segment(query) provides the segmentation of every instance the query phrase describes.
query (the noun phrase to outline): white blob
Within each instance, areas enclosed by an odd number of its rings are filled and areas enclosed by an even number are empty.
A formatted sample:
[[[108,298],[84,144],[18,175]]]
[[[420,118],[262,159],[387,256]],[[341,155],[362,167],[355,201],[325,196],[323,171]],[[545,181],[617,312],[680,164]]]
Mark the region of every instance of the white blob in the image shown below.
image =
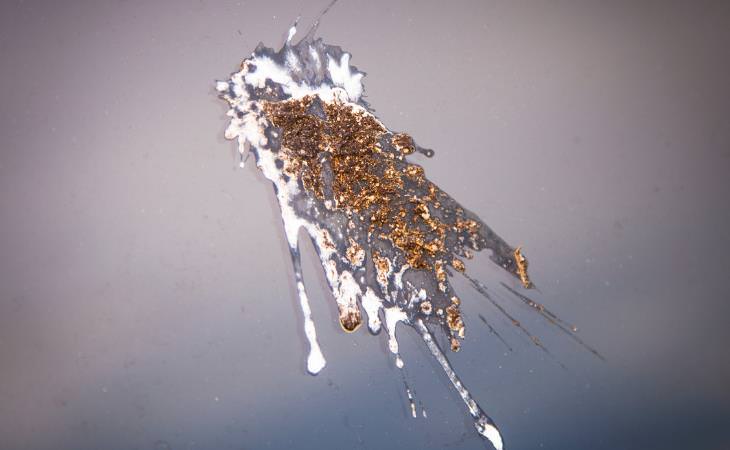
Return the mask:
[[[503,450],[503,443],[502,438],[497,428],[490,424],[487,424],[481,427],[477,424],[477,431],[483,436],[490,441],[496,450]]]
[[[347,93],[350,101],[354,102],[358,101],[363,91],[362,79],[363,73],[358,73],[352,74],[349,65],[350,54],[344,53],[341,57],[339,63],[330,57],[328,55],[328,69],[333,83],[337,86],[343,87]]]
[[[368,317],[368,326],[371,332],[376,333],[380,331],[381,325],[381,321],[379,315],[379,310],[382,308],[383,300],[378,297],[372,289],[369,286],[366,290],[365,295],[362,296],[361,301],[363,307]]]
[[[343,270],[338,279],[339,284],[335,293],[335,299],[341,310],[351,310],[357,308],[357,299],[362,293],[360,286],[349,271],[345,271]]]
[[[224,92],[228,90],[229,89],[229,85],[228,82],[224,81],[217,81],[216,84],[216,90],[220,92]]]
[[[385,315],[385,323],[389,336],[389,349],[393,354],[397,354],[399,350],[398,343],[396,337],[396,327],[398,322],[407,320],[407,314],[398,307],[395,306],[384,309]]]
[[[287,65],[291,70],[295,70],[296,71],[301,72],[301,68],[299,60],[295,54],[291,51],[287,51],[286,56],[286,61]]]

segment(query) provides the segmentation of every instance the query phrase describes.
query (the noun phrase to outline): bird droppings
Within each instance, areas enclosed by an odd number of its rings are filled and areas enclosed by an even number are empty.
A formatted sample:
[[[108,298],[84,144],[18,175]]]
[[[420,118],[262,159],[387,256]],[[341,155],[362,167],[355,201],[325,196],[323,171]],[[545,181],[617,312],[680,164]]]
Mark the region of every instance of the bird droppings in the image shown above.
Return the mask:
[[[377,335],[384,324],[396,366],[403,369],[395,330],[400,322],[415,329],[464,402],[479,434],[497,449],[503,449],[503,438],[493,421],[476,402],[451,367],[435,336],[443,333],[452,351],[460,351],[467,327],[461,312],[461,301],[451,285],[452,269],[470,280],[473,286],[544,350],[539,340],[530,334],[497,303],[484,285],[469,276],[464,261],[472,259],[475,251],[489,250],[491,261],[512,276],[524,288],[534,287],[527,272],[528,262],[520,247],[512,247],[483,222],[427,178],[424,169],[409,158],[416,155],[433,156],[434,151],[419,146],[409,134],[388,129],[373,113],[363,97],[363,73],[350,64],[351,54],[314,36],[315,25],[297,44],[293,43],[297,25],[292,27],[282,48],[277,51],[260,44],[228,79],[216,82],[216,90],[230,107],[225,138],[237,141],[242,158],[252,152],[259,170],[274,184],[294,271],[294,278],[309,346],[306,370],[317,375],[327,364],[318,340],[301,269],[298,235],[302,228],[312,240],[336,302],[341,328],[354,333],[365,321],[370,332]],[[565,331],[574,330],[536,302],[509,288],[518,298]],[[417,417],[414,393],[403,377],[412,417]],[[502,337],[480,316],[501,341]]]

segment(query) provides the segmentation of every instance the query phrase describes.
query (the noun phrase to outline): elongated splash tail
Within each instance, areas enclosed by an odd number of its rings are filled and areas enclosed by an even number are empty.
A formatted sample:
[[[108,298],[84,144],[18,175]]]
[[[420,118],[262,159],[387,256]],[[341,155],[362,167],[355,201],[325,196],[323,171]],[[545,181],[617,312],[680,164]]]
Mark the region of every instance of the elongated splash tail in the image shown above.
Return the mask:
[[[498,450],[504,449],[502,437],[494,421],[487,415],[473,398],[454,371],[445,355],[441,350],[430,331],[420,318],[415,321],[415,326],[417,330],[426,344],[433,357],[438,361],[452,384],[459,394],[467,407],[468,412],[475,421],[475,426],[480,436],[488,441]]]

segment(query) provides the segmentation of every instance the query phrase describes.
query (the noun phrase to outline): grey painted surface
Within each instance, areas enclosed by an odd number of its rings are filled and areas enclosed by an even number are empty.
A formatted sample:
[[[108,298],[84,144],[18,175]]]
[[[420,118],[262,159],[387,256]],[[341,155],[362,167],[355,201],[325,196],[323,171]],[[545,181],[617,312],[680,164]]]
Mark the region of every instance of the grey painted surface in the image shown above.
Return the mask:
[[[252,166],[236,171],[233,144],[222,139],[225,105],[215,98],[212,81],[227,76],[260,40],[276,46],[298,12],[306,26],[323,5],[288,2],[5,2],[0,8],[0,215],[0,449],[482,448],[461,405],[415,335],[402,332],[401,344],[410,379],[430,418],[410,420],[400,380],[381,337],[340,332],[333,303],[312,254],[304,259],[321,343],[330,364],[317,378],[304,374],[304,343],[282,231],[271,188]],[[435,159],[423,161],[430,178],[489,223],[506,240],[524,245],[542,302],[581,327],[581,336],[608,356],[604,364],[515,304],[508,305],[569,370],[537,351],[461,281],[456,283],[465,301],[468,339],[451,361],[515,449],[722,449],[730,447],[727,262],[730,210],[727,181],[730,165],[729,10],[718,3],[553,2],[545,3],[341,2],[325,18],[318,34],[353,53],[353,64],[364,70],[367,97],[387,126],[412,133],[420,144],[437,150]],[[479,312],[489,316],[516,350],[510,354],[475,318]],[[504,278],[481,256],[469,267],[492,284]]]

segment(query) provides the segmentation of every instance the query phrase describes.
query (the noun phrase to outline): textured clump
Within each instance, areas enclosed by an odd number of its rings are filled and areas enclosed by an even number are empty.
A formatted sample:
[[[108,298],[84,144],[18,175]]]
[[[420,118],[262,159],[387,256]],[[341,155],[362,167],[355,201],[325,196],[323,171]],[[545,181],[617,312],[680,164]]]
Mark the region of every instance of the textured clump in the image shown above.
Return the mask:
[[[399,294],[408,294],[409,290],[389,285],[388,273],[400,273],[403,268],[413,271],[423,271],[418,288],[426,291],[412,300],[416,307],[409,314],[409,320],[419,317],[424,320],[438,323],[450,334],[454,350],[459,348],[458,339],[464,338],[464,326],[460,314],[458,299],[450,288],[445,268],[449,266],[461,272],[466,269],[460,257],[471,257],[471,250],[479,250],[488,245],[486,236],[489,232],[475,216],[469,214],[434,184],[427,180],[421,167],[407,161],[405,156],[416,151],[413,139],[405,133],[391,133],[370,113],[340,101],[324,102],[317,95],[308,95],[301,98],[263,103],[264,115],[280,134],[281,140],[277,158],[284,174],[301,182],[302,188],[324,207],[321,217],[336,212],[344,213],[349,236],[346,254],[350,270],[356,272],[362,267],[361,276],[376,282],[380,272],[383,283],[366,284],[382,297],[395,300],[395,304],[406,306],[412,299]],[[511,259],[516,252],[492,237],[491,246],[509,250],[501,259],[506,268],[515,266],[520,275],[519,260]],[[436,307],[436,314],[417,305],[427,301]],[[345,315],[342,326],[349,331],[352,326],[351,315]]]
[[[458,351],[467,333],[460,300],[449,281],[458,272],[467,277],[478,291],[503,310],[488,293],[486,287],[466,274],[466,261],[477,251],[488,249],[491,260],[527,288],[532,287],[522,249],[510,246],[482,221],[426,178],[423,168],[408,159],[416,153],[432,157],[433,151],[420,147],[409,134],[389,130],[370,110],[363,98],[362,73],[349,64],[351,55],[314,37],[311,31],[297,45],[291,42],[295,27],[279,52],[260,45],[230,78],[215,85],[220,95],[230,106],[226,138],[237,140],[241,154],[252,152],[261,171],[274,184],[294,268],[295,282],[304,319],[304,329],[311,349],[306,363],[310,373],[316,374],[326,365],[317,337],[301,272],[297,233],[303,228],[312,239],[338,307],[341,327],[351,333],[361,326],[364,310],[369,330],[376,335],[384,325],[388,333],[389,347],[399,368],[403,366],[395,333],[399,321],[416,329],[464,401],[480,435],[500,449],[503,441],[497,429],[459,380],[437,342],[434,332],[444,333],[452,351]],[[414,416],[416,411],[410,388],[406,388]],[[533,301],[536,310],[543,307]]]

